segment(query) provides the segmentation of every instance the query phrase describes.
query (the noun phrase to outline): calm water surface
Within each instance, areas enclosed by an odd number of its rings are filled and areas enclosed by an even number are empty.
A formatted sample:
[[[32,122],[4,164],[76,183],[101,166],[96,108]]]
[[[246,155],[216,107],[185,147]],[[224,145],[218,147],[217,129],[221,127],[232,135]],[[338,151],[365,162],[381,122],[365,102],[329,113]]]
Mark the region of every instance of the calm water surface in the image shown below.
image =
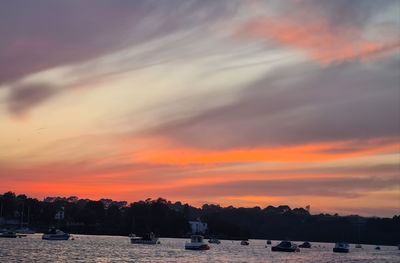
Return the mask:
[[[178,239],[160,238],[161,245],[152,246],[130,244],[128,237],[74,235],[75,240],[61,241],[49,241],[41,240],[41,234],[35,234],[27,237],[14,239],[0,238],[0,262],[96,262],[216,262],[318,262],[400,262],[400,251],[396,247],[382,246],[380,251],[374,250],[374,246],[363,245],[363,249],[356,249],[351,244],[351,251],[347,254],[332,253],[333,244],[323,243],[313,243],[313,249],[303,249],[298,253],[291,253],[271,252],[269,247],[265,248],[266,240],[250,240],[250,246],[241,246],[238,241],[222,241],[220,245],[212,244],[210,251],[188,251],[184,250],[185,239]]]

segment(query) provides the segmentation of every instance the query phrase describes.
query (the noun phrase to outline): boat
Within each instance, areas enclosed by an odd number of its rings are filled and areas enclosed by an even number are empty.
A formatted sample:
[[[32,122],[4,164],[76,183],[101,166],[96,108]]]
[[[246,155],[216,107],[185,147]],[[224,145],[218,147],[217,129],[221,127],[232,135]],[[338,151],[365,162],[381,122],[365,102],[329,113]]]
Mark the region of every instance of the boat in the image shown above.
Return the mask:
[[[23,227],[25,228],[20,228],[16,230],[16,233],[21,234],[35,234],[35,231],[27,227]]]
[[[272,244],[271,240],[267,240],[266,244],[267,242],[267,245],[271,245]]]
[[[43,240],[67,240],[70,238],[70,234],[68,233],[66,233],[58,229],[53,229],[55,228],[51,229],[46,233],[43,234],[42,237]]]
[[[335,245],[334,249],[333,247],[333,252],[342,253],[348,253],[349,251],[349,244],[344,242],[337,242]]]
[[[12,231],[7,230],[5,231],[0,232],[0,238],[16,238],[17,236],[17,234],[16,233]]]
[[[160,242],[156,236],[155,236],[153,232],[148,233],[140,237],[135,235],[136,234],[131,234],[130,237],[130,242],[133,244],[146,244],[151,245],[160,244]]]
[[[271,247],[271,251],[282,252],[298,252],[300,251],[297,245],[293,243],[290,241],[283,241],[278,244],[279,245],[273,246]]]
[[[220,244],[221,243],[219,239],[215,238],[211,238],[207,241],[210,243],[216,244]]]
[[[249,245],[249,241],[247,240],[242,240],[240,244],[245,246]]]
[[[311,248],[311,246],[310,242],[306,241],[307,242],[304,242],[297,247],[301,248]]]
[[[209,245],[204,242],[203,237],[204,236],[198,235],[192,235],[191,238],[190,242],[186,242],[185,245],[185,249],[188,250],[208,250],[210,249]]]
[[[375,249],[376,250],[381,250],[380,246],[376,246]]]
[[[361,244],[357,244],[356,243],[355,248],[362,248],[362,245]]]

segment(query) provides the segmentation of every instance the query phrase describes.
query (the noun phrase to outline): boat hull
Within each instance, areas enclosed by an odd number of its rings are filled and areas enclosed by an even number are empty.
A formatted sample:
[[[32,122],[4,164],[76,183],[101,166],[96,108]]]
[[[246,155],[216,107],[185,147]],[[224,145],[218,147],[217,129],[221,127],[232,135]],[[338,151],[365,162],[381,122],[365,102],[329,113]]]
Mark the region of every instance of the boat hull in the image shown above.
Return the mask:
[[[190,244],[186,244],[185,247],[186,250],[209,250],[210,248],[207,244],[195,245]]]
[[[6,234],[8,235],[0,235],[0,238],[17,238],[17,235],[10,235]]]
[[[48,235],[44,234],[42,237],[43,240],[52,240],[56,241],[63,240],[68,240],[70,237],[70,235],[56,236],[52,235]]]
[[[311,245],[306,244],[302,244],[297,247],[301,248],[311,248]]]
[[[161,243],[157,240],[159,239],[153,240],[148,240],[134,239],[129,240],[131,241],[131,244],[138,244],[153,245],[159,244]]]
[[[349,249],[345,248],[333,248],[333,252],[338,253],[349,253]]]

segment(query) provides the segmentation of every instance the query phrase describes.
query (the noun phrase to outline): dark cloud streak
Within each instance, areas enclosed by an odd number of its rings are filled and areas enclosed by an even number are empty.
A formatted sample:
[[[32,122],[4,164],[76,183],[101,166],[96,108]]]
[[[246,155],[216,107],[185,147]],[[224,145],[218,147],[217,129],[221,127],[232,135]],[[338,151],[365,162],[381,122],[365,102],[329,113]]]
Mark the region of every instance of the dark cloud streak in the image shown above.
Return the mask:
[[[58,93],[58,89],[47,84],[39,83],[24,85],[14,87],[10,90],[10,94],[7,101],[8,103],[8,108],[10,112],[15,115],[20,115],[24,113],[33,107],[47,100]]]
[[[372,177],[348,178],[310,179],[290,180],[243,180],[235,182],[230,182],[215,184],[197,185],[192,187],[188,186],[177,189],[173,189],[174,194],[178,194],[186,197],[202,197],[206,192],[208,197],[237,196],[289,196],[321,196],[347,198],[356,198],[364,195],[372,191],[377,191],[398,188],[398,180],[395,176],[380,178]]]

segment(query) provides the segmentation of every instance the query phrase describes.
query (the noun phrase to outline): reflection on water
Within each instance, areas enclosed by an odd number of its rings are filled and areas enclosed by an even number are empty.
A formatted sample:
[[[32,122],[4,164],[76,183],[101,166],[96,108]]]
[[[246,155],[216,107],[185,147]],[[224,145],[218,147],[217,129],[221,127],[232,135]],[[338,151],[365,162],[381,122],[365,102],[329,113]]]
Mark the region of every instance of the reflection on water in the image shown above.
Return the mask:
[[[210,243],[211,249],[207,251],[188,251],[184,250],[185,239],[178,239],[160,238],[161,245],[135,245],[130,243],[128,237],[98,236],[74,235],[75,240],[63,241],[49,241],[41,240],[41,234],[36,234],[25,238],[9,239],[0,239],[0,262],[119,262],[258,262],[365,262],[400,262],[400,251],[395,247],[381,246],[381,250],[377,251],[374,246],[363,245],[363,249],[356,249],[352,244],[350,254],[338,254],[332,252],[333,244],[323,243],[313,243],[313,249],[301,249],[301,253],[287,253],[271,252],[269,247],[265,248],[266,240],[250,240],[250,246],[241,246],[239,241],[222,241],[220,245]]]

